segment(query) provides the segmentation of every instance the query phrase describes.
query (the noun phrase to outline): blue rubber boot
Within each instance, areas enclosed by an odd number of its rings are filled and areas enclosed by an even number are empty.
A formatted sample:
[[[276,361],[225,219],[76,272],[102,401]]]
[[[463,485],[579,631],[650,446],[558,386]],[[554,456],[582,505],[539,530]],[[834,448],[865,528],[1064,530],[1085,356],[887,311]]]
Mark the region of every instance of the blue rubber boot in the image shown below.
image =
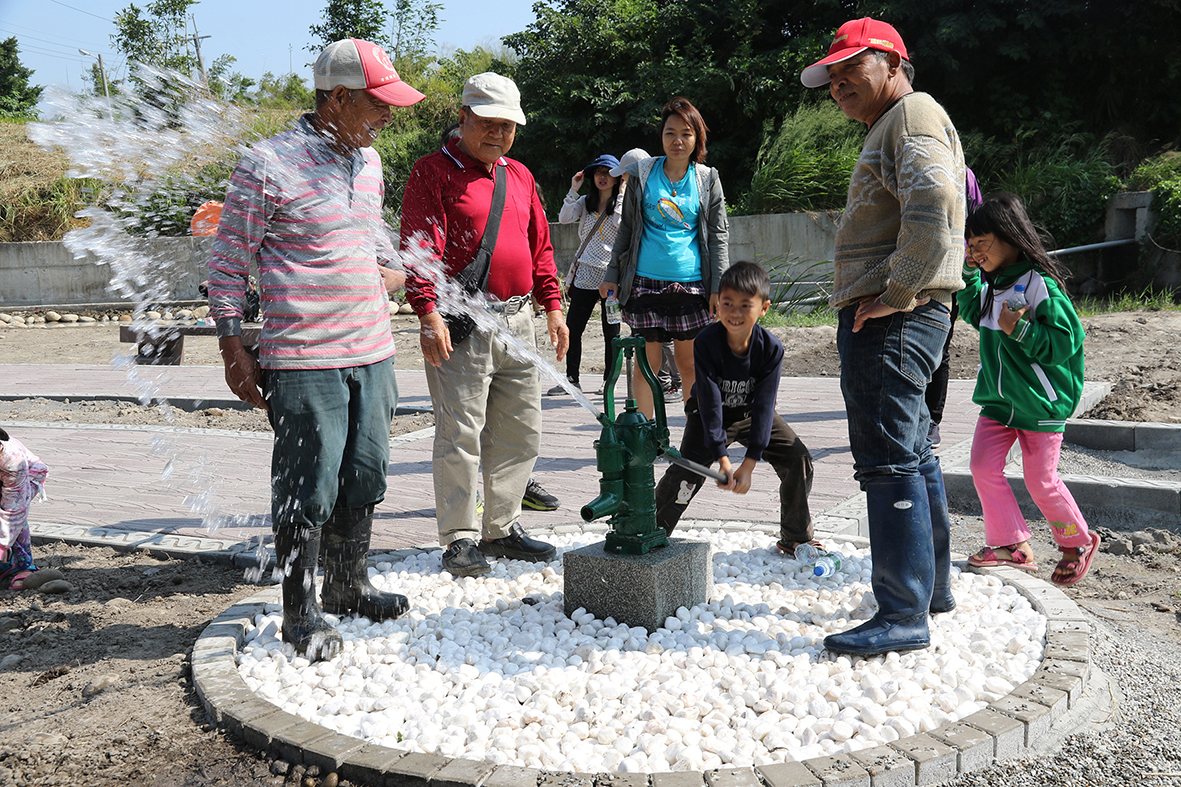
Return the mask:
[[[938,460],[917,468],[925,481],[930,512],[932,536],[934,551],[934,573],[932,597],[929,610],[933,614],[950,612],[955,609],[956,603],[950,589],[950,522],[943,478]]]
[[[880,609],[870,620],[851,630],[826,637],[824,643],[830,651],[871,657],[888,652],[922,649],[929,646],[928,610],[931,602],[934,568],[930,511],[924,477],[917,476],[895,476],[869,482],[865,486],[873,566],[871,583]]]

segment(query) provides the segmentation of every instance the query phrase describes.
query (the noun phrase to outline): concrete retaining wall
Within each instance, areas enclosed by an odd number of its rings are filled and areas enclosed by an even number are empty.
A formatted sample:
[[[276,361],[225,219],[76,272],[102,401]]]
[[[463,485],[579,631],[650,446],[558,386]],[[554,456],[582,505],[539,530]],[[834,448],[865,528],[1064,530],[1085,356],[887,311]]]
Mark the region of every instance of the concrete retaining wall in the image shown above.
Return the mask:
[[[108,291],[112,271],[90,254],[77,260],[62,242],[0,243],[0,308],[53,304],[58,305],[119,302],[127,300]],[[818,280],[830,273],[839,211],[735,217],[730,219],[730,260],[754,260],[778,271],[774,278],[778,281],[799,279]],[[143,241],[154,255],[175,267],[176,275],[171,297],[176,300],[198,299],[197,284],[204,279],[212,239],[187,237]],[[576,224],[564,225],[551,223],[551,233],[559,271],[565,274],[579,245]],[[825,261],[829,263],[809,270],[814,263]]]
[[[100,264],[93,254],[76,259],[63,242],[0,243],[0,308],[42,305],[59,305],[126,302],[125,298],[109,291],[112,271],[108,265]],[[166,292],[162,300],[187,301],[201,298],[196,286],[207,277],[207,264],[213,239],[206,236],[141,240],[145,255],[160,262],[168,271]]]

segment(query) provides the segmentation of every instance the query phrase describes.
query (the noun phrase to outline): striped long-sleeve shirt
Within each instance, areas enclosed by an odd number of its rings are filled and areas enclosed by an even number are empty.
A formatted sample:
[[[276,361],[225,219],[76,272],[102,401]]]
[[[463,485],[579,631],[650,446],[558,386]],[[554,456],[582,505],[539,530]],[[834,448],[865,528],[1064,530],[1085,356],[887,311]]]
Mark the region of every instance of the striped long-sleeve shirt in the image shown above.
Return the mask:
[[[219,336],[239,334],[250,262],[257,261],[261,285],[262,309],[265,316],[260,347],[260,365],[273,369],[323,369],[365,365],[386,359],[394,353],[385,287],[377,266],[397,259],[381,213],[384,186],[378,153],[367,147],[344,156],[333,151],[304,115],[291,130],[257,144],[243,158],[232,175],[209,266],[209,301]]]

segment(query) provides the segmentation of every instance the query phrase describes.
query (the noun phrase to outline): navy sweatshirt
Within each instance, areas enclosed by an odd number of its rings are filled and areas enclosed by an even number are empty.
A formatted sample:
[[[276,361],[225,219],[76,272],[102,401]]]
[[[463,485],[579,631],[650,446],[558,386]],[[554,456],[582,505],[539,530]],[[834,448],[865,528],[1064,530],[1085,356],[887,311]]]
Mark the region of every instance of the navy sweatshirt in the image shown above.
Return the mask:
[[[778,339],[757,324],[754,328],[748,353],[739,357],[729,347],[725,328],[719,323],[713,323],[701,331],[694,340],[694,356],[696,376],[693,392],[698,404],[705,435],[706,447],[715,460],[726,455],[726,427],[736,421],[750,417],[751,425],[746,457],[759,462],[769,442],[782,367],[783,348]]]

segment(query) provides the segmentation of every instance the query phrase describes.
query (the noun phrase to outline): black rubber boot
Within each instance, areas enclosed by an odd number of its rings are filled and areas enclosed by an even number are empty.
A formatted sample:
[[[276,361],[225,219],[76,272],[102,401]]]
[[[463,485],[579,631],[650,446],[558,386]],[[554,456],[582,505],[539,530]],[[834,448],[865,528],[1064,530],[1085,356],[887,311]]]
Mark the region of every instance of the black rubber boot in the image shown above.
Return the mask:
[[[920,473],[924,478],[930,512],[934,558],[933,590],[929,611],[933,614],[950,612],[955,609],[956,603],[950,589],[950,522],[943,478],[938,460],[918,468]]]
[[[927,493],[923,476],[891,477],[866,483],[867,511],[873,564],[872,585],[880,609],[869,621],[849,631],[825,637],[824,645],[831,651],[864,656],[878,655],[886,652],[922,649],[929,646],[928,610],[931,602],[934,567],[934,554],[931,542],[931,523]]]
[[[369,579],[367,557],[371,540],[374,505],[356,508],[337,507],[324,526],[323,552],[325,576],[322,593],[323,609],[331,614],[362,616],[375,622],[400,617],[409,609],[408,597],[399,594],[382,592],[373,587]]]
[[[282,585],[283,615],[282,638],[312,662],[331,659],[341,651],[343,644],[342,636],[324,619],[316,594],[314,582],[321,540],[321,528],[284,527],[276,530],[274,540],[278,568],[283,572]]]

